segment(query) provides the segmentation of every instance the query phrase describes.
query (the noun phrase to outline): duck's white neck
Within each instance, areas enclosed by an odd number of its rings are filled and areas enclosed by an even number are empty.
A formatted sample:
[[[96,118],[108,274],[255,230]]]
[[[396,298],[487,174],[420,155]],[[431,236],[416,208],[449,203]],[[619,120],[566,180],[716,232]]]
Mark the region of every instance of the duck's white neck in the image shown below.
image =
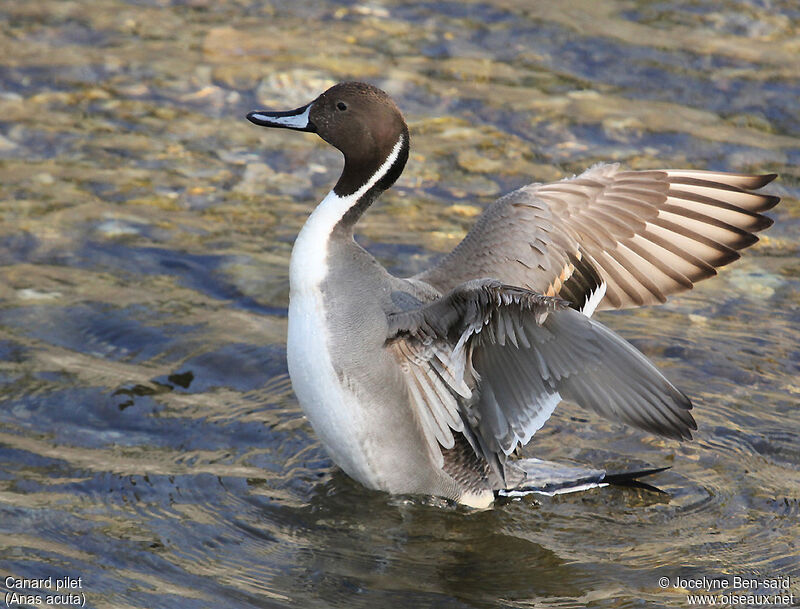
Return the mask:
[[[390,171],[398,160],[405,144],[405,137],[401,135],[383,164],[354,192],[343,197],[331,190],[310,215],[297,237],[292,252],[290,267],[290,289],[293,291],[317,287],[328,274],[328,244],[333,233],[349,210],[360,203],[363,197],[375,197],[371,191]]]

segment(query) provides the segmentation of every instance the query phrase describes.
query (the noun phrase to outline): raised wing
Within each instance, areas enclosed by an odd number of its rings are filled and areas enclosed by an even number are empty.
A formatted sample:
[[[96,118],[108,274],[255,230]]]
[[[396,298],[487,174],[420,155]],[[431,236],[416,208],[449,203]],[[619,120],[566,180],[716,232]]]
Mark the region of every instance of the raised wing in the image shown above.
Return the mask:
[[[454,444],[453,432],[463,432],[475,449],[489,460],[511,453],[519,443],[525,444],[546,421],[563,397],[613,420],[625,422],[641,429],[677,439],[689,438],[696,425],[690,413],[691,403],[640,352],[612,331],[567,306],[567,302],[489,280],[475,280],[459,286],[438,300],[416,310],[390,315],[387,347],[393,349],[408,384],[410,396],[434,453],[438,447],[451,448]]]
[[[694,283],[717,273],[714,269],[738,259],[738,251],[758,241],[755,233],[772,225],[772,220],[760,213],[775,206],[780,198],[752,192],[770,182],[776,175],[753,175],[689,170],[623,171],[616,165],[599,165],[576,177],[549,184],[534,184],[513,192],[489,206],[463,241],[434,267],[415,277],[445,292],[468,280],[491,276],[507,284],[565,298],[578,310],[598,303],[600,309],[623,308],[664,302],[669,294],[692,288]]]

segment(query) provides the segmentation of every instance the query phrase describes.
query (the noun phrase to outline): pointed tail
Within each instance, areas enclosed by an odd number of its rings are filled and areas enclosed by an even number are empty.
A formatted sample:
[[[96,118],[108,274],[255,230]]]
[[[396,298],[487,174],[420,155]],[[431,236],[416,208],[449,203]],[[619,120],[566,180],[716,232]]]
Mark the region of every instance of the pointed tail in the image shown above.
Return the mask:
[[[523,481],[512,488],[499,490],[498,495],[508,497],[518,497],[533,493],[550,496],[575,492],[612,485],[633,488],[638,488],[661,494],[668,493],[650,484],[641,481],[640,478],[667,470],[669,467],[655,468],[610,474],[602,470],[567,465],[531,458],[514,461],[513,467],[522,469],[525,475]]]

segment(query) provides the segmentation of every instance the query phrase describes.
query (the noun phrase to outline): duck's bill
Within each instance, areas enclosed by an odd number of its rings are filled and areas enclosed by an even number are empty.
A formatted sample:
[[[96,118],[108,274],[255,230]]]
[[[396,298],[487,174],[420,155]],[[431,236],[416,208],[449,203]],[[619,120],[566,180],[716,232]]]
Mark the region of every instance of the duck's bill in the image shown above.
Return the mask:
[[[276,128],[284,128],[309,132],[316,132],[316,126],[309,120],[309,115],[311,104],[293,110],[280,112],[264,111],[257,111],[251,112],[247,115],[247,119],[257,125]]]

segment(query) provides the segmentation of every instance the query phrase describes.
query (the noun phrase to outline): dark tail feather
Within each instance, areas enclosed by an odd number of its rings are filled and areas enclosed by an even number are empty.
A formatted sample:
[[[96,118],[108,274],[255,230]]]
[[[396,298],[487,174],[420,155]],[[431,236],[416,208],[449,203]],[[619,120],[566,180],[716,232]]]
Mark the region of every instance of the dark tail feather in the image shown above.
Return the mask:
[[[655,486],[639,480],[639,478],[659,473],[667,470],[671,467],[667,467],[655,468],[622,473],[608,474],[604,476],[603,481],[611,485],[616,486],[632,488],[638,488],[660,494],[668,495],[668,493]]]

